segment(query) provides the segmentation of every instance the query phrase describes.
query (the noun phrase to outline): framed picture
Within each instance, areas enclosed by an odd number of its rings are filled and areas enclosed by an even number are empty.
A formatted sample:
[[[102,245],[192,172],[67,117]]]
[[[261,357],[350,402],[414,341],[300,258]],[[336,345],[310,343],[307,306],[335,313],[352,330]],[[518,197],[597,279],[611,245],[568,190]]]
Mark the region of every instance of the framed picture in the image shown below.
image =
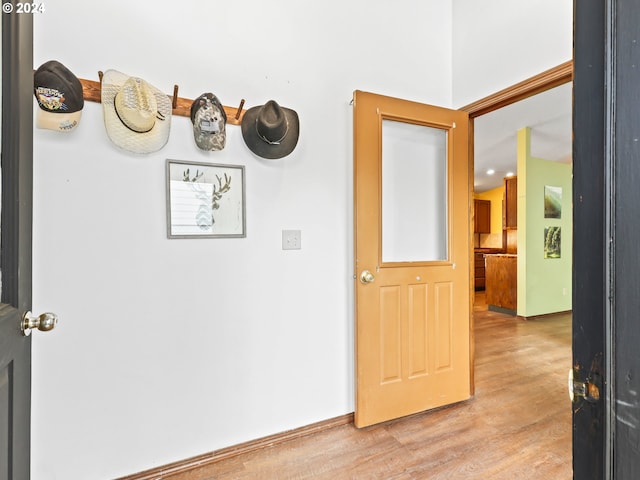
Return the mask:
[[[207,238],[246,237],[245,202],[245,166],[225,165],[174,160],[167,160],[166,169],[167,211],[167,230],[168,238]]]
[[[544,218],[551,218],[560,219],[562,214],[562,188],[554,186],[544,186]]]
[[[544,228],[544,259],[556,259],[561,258],[561,226],[549,226]]]

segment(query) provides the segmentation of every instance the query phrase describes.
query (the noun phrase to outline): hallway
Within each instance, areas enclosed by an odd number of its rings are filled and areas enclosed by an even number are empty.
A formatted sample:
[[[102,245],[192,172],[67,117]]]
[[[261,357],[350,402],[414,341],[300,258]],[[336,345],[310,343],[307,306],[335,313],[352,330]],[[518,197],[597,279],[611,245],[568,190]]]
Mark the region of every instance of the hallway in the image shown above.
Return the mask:
[[[567,391],[567,376],[571,363],[571,313],[559,314],[526,321],[504,314],[488,311],[484,302],[484,293],[476,295],[475,318],[475,396],[466,402],[359,430],[347,425],[207,466],[187,473],[161,477],[165,480],[312,479],[427,479],[432,480],[481,479],[504,480],[541,478],[559,480],[572,479],[571,406]]]

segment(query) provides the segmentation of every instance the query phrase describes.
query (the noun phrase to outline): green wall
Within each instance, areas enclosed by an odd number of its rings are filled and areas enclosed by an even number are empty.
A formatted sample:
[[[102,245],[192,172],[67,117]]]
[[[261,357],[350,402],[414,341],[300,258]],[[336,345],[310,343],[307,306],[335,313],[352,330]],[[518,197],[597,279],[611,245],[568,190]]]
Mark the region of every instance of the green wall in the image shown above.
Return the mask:
[[[526,317],[571,310],[572,284],[572,165],[531,157],[531,135],[530,128],[526,127],[518,130],[518,235],[518,265],[517,314]],[[544,209],[545,186],[559,187],[561,191],[561,218],[545,218]],[[561,237],[560,258],[545,258],[544,246],[545,240],[545,229],[549,227],[560,227]]]

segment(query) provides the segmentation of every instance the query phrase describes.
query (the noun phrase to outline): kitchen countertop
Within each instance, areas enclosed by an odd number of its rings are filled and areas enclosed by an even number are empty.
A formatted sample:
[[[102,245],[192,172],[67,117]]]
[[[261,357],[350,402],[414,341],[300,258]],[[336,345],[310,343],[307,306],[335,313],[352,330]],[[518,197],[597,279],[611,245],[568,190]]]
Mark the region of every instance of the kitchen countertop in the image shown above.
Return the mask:
[[[474,248],[474,252],[477,253],[493,254],[504,253],[504,249],[494,248]]]

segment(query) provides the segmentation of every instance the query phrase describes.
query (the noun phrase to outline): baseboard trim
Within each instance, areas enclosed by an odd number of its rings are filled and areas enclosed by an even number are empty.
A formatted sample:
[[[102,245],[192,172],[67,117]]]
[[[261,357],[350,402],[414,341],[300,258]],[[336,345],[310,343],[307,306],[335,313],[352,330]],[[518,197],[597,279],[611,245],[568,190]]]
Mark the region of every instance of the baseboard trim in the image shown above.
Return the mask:
[[[269,447],[345,425],[352,424],[354,420],[354,413],[348,414],[329,419],[309,425],[236,445],[186,459],[116,479],[117,480],[161,480],[167,475],[174,475],[188,472],[195,469],[237,456]]]
[[[527,316],[518,316],[518,319],[529,321],[537,320],[555,316],[560,315],[572,314],[572,310],[568,310],[564,311],[554,312],[550,313],[531,316],[525,317]]]
[[[506,308],[494,305],[489,304],[487,308],[488,308],[489,311],[506,314],[508,315],[515,316],[517,315],[516,310]]]

